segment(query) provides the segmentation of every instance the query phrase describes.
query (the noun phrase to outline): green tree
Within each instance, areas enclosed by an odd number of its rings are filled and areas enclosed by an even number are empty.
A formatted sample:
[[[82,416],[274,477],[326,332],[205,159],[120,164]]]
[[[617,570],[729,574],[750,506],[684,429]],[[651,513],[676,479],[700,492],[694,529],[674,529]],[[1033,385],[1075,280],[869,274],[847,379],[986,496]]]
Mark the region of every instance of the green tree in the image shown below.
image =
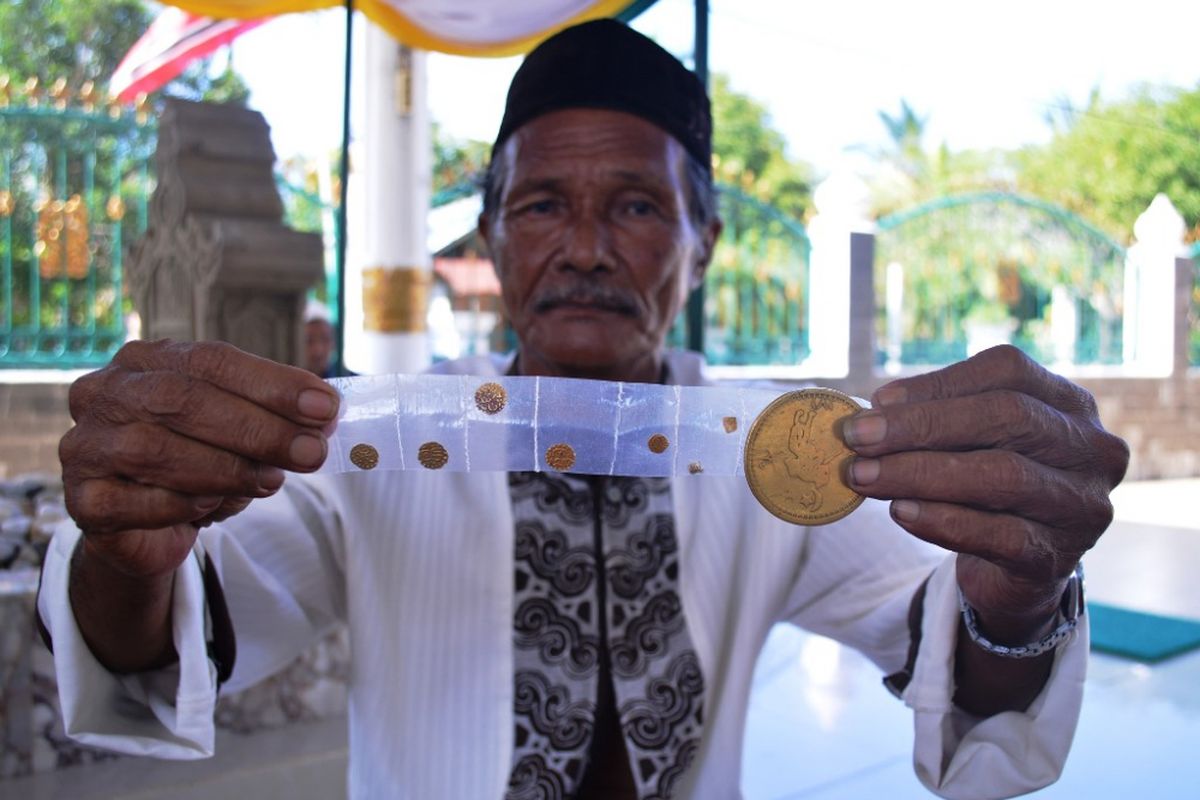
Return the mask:
[[[145,31],[155,16],[148,3],[141,0],[2,0],[0,10],[0,75],[8,74],[15,83],[36,77],[43,89],[62,77],[74,91],[90,80],[103,88],[124,56]],[[248,89],[226,55],[225,69],[213,76],[210,58],[194,62],[181,76],[164,87],[163,92],[188,98],[245,104],[249,95]]]
[[[799,220],[804,219],[811,209],[813,171],[809,165],[788,158],[784,136],[773,126],[769,112],[763,103],[732,88],[728,77],[722,74],[714,74],[710,91],[714,121],[713,144],[715,178],[718,182],[735,187],[745,194],[772,205],[776,209]]]
[[[901,98],[899,112],[894,116],[883,110],[877,112],[890,137],[890,148],[887,155],[900,172],[915,180],[919,180],[926,176],[930,160],[924,149],[923,139],[929,117],[919,115],[905,98]]]
[[[938,197],[970,191],[1011,188],[1009,155],[1003,151],[991,150],[952,151],[944,142],[931,149],[926,147],[925,141],[930,114],[921,115],[902,97],[898,112],[894,115],[881,109],[877,113],[889,136],[885,146],[870,151],[876,164],[876,170],[870,181],[873,214],[883,216]]]
[[[1072,109],[1067,103],[1047,119],[1053,127],[1053,138],[1045,145],[1027,147],[1014,156],[1020,189],[1066,207],[1101,225],[1116,237],[1129,242],[1134,222],[1158,193],[1165,193],[1184,217],[1193,240],[1200,239],[1200,84],[1191,89],[1141,86],[1125,99],[1107,102],[1095,90],[1083,109]]]
[[[438,122],[434,121],[432,125],[433,160],[433,190],[435,195],[444,194],[470,193],[477,188],[490,158],[491,145],[481,140],[459,139],[448,135]]]
[[[44,86],[62,77],[76,87],[89,80],[102,84],[110,76],[124,55],[147,27],[152,17],[142,0],[85,0],[81,2],[59,2],[55,0],[5,0],[0,6],[0,29],[5,33],[0,39],[0,71],[22,80],[36,76]]]
[[[12,306],[0,308],[0,319],[19,330],[32,331],[16,342],[3,342],[12,353],[66,352],[76,347],[97,357],[122,340],[123,298],[114,290],[121,273],[121,253],[140,232],[148,180],[145,167],[153,149],[153,131],[129,113],[113,118],[101,109],[89,112],[90,103],[102,104],[107,98],[106,81],[155,16],[150,5],[140,0],[0,0],[0,79],[5,82],[0,135],[0,190],[5,208],[0,255],[11,270],[6,277],[12,290]],[[211,74],[207,64],[196,64],[164,91],[193,99],[213,99],[244,103],[249,93],[227,59],[223,73]],[[44,332],[68,330],[104,332],[108,340],[56,338]],[[46,94],[60,80],[65,88],[52,105]],[[32,78],[38,82],[32,95],[24,89]],[[89,83],[94,84],[93,95],[79,97]],[[61,114],[53,107],[60,104],[68,107]]]

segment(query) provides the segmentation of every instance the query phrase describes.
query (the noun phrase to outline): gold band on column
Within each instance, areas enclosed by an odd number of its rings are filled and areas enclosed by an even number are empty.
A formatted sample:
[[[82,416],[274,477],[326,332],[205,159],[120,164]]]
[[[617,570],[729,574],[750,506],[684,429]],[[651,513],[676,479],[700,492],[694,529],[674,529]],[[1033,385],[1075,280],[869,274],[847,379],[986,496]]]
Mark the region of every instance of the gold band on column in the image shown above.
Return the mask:
[[[393,333],[418,333],[425,332],[429,290],[432,282],[431,272],[425,269],[409,267],[388,268],[384,267],[374,267],[363,270],[363,293],[364,327],[367,331]]]

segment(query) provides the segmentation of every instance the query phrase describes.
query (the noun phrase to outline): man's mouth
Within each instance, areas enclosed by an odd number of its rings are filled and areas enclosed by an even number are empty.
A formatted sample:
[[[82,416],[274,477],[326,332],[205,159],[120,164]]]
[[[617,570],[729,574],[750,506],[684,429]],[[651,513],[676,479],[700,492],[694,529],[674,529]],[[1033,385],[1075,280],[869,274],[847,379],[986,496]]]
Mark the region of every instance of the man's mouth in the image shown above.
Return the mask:
[[[637,304],[625,293],[619,290],[597,287],[575,287],[567,289],[548,289],[539,294],[532,305],[536,313],[543,313],[559,309],[566,310],[597,311],[613,313],[633,318],[639,316]]]

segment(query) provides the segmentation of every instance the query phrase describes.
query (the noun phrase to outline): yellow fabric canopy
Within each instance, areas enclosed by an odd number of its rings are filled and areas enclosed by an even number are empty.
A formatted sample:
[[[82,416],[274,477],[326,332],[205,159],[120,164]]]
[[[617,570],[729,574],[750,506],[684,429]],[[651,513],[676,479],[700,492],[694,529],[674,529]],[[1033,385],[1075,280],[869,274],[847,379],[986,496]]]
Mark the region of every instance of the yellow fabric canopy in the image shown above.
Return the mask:
[[[554,31],[586,20],[640,10],[652,4],[643,0],[467,0],[355,0],[354,7],[405,44],[421,49],[468,56],[507,56],[524,53]],[[255,18],[344,6],[339,0],[171,0],[170,4],[192,13],[218,18]]]

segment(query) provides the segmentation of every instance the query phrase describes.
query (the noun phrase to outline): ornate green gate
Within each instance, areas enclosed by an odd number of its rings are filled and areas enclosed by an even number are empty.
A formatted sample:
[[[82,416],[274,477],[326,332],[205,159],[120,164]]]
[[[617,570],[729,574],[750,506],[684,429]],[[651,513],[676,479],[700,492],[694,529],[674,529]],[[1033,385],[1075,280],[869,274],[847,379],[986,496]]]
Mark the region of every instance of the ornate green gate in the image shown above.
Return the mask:
[[[97,90],[89,82],[72,97],[62,80],[44,93],[33,80],[16,89],[6,77],[0,77],[0,368],[41,367],[85,367],[105,364],[126,339],[126,302],[123,292],[122,255],[124,245],[145,230],[154,132],[145,108],[131,109],[101,105]]]
[[[876,276],[878,361],[893,364],[942,364],[965,358],[974,341],[984,345],[1004,340],[1017,345],[1041,362],[1114,365],[1122,360],[1122,320],[1125,250],[1119,243],[1075,214],[1041,200],[1003,192],[981,192],[943,198],[879,219],[876,246]]]
[[[705,353],[710,364],[735,365],[796,364],[809,354],[808,303],[810,241],[804,228],[797,220],[729,185],[719,187],[721,213],[725,226],[705,281]],[[686,342],[682,315],[672,334],[672,344],[683,347]]]

